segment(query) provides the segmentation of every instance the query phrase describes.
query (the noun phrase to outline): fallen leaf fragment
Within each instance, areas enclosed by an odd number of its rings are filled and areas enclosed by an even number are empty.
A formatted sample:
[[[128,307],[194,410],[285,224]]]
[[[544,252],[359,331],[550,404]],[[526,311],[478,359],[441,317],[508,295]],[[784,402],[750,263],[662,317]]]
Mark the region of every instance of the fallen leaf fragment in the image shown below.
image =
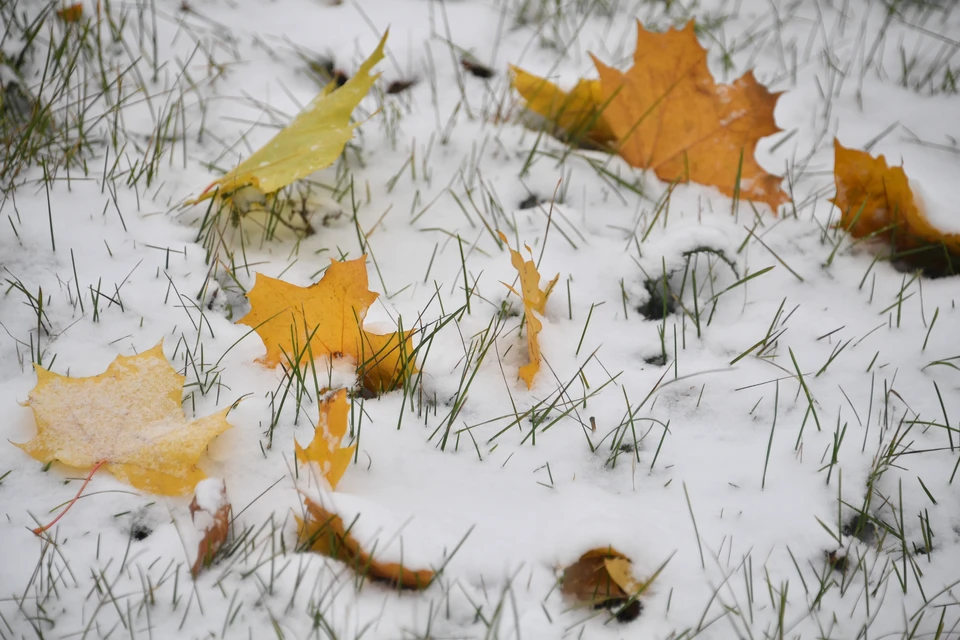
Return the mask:
[[[532,388],[534,378],[539,370],[542,359],[539,346],[538,337],[539,333],[542,329],[542,323],[537,315],[543,315],[549,295],[559,278],[559,274],[549,282],[545,290],[540,288],[540,275],[533,260],[524,261],[519,251],[514,250],[508,246],[511,256],[512,265],[518,271],[521,285],[521,293],[517,293],[512,287],[506,285],[511,291],[522,299],[527,327],[527,339],[529,363],[520,367],[519,376],[526,384],[528,389]],[[498,231],[499,237],[507,245],[508,241],[503,233]]]
[[[389,31],[387,30],[375,50],[361,65],[357,73],[338,88],[331,82],[292,122],[273,137],[270,141],[225,175],[209,185],[193,203],[213,197],[214,192],[226,195],[249,184],[263,194],[270,194],[335,162],[358,125],[350,122],[351,114],[372,86],[379,74],[371,75],[370,71],[384,56],[384,48]]]
[[[199,541],[197,557],[190,571],[195,579],[203,568],[209,567],[217,553],[229,535],[229,528],[232,512],[232,506],[227,498],[225,481],[213,478],[208,478],[198,483],[195,490],[195,494],[189,506],[192,520],[196,523],[196,514],[201,511],[212,518],[212,522],[205,528],[203,538]]]
[[[756,161],[754,154],[759,140],[780,131],[775,122],[774,110],[779,94],[770,92],[748,72],[731,84],[717,84],[708,69],[706,52],[697,40],[692,20],[682,30],[670,29],[664,33],[649,32],[637,21],[638,36],[633,66],[623,73],[592,57],[600,75],[600,103],[605,105],[603,116],[617,140],[617,152],[632,166],[653,170],[660,179],[669,182],[694,182],[715,187],[726,195],[766,203],[774,210],[790,199],[780,188],[781,178],[767,173]]]
[[[298,462],[304,464],[315,462],[333,490],[336,487],[349,465],[357,446],[342,447],[341,443],[346,434],[348,419],[349,406],[345,389],[340,389],[331,396],[321,401],[319,408],[319,417],[312,440],[306,448],[301,447],[295,440],[295,451]]]
[[[841,219],[838,225],[857,238],[873,237],[886,242],[892,250],[891,257],[917,268],[922,268],[931,275],[955,274],[960,264],[960,234],[945,233],[933,226],[926,217],[922,203],[912,190],[907,176],[902,167],[889,167],[883,155],[872,157],[868,152],[846,148],[834,139],[835,165],[834,171],[836,194],[831,202],[840,209]]]
[[[187,495],[205,475],[196,465],[210,441],[231,426],[225,419],[231,407],[210,416],[189,422],[185,419],[181,403],[184,376],[177,373],[164,356],[161,343],[148,351],[134,356],[118,356],[102,374],[93,377],[73,378],[59,375],[35,365],[38,383],[29,394],[28,406],[34,411],[38,435],[27,443],[16,445],[41,462],[58,461],[71,467],[88,468],[101,462],[117,478],[139,489],[163,495]]]
[[[393,390],[416,371],[412,354],[412,331],[380,335],[365,331],[362,325],[368,309],[379,295],[369,290],[365,255],[357,259],[340,262],[333,260],[320,281],[307,287],[301,287],[257,273],[255,285],[246,295],[251,304],[251,311],[237,322],[253,328],[264,342],[267,352],[261,361],[269,366],[296,365],[324,354],[334,357],[351,357],[356,361],[365,388],[376,393]]]
[[[64,7],[56,11],[57,17],[64,22],[69,23],[75,23],[80,21],[83,16],[83,3],[76,3]]]
[[[526,108],[539,114],[560,128],[570,140],[578,141],[584,138],[602,147],[617,138],[603,114],[603,101],[599,80],[587,80],[581,79],[569,93],[565,92],[552,82],[527,72],[519,68],[511,66],[513,86],[524,99]]]
[[[626,556],[611,547],[590,550],[583,554],[579,560],[564,569],[562,580],[562,592],[580,602],[593,607],[613,607],[637,602],[636,598],[647,586],[635,578],[632,569],[632,561]],[[639,613],[639,607],[636,607],[636,612],[630,619],[635,618]]]
[[[307,549],[344,562],[359,574],[373,580],[381,580],[405,588],[421,590],[427,588],[434,578],[435,573],[428,569],[414,570],[397,563],[381,562],[362,549],[360,545],[345,529],[343,521],[339,516],[326,510],[311,499],[305,497],[306,516],[304,520],[299,519],[299,539]]]

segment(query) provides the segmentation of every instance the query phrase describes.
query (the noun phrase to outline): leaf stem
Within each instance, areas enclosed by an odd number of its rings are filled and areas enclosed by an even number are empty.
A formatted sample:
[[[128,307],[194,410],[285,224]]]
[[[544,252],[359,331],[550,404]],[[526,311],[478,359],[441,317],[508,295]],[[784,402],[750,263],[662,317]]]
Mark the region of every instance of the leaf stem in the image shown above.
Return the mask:
[[[46,525],[32,529],[33,533],[38,536],[52,527],[65,515],[81,496],[84,490],[97,470],[102,466],[107,463],[107,460],[99,460],[89,473],[75,496],[60,513],[56,518]]]

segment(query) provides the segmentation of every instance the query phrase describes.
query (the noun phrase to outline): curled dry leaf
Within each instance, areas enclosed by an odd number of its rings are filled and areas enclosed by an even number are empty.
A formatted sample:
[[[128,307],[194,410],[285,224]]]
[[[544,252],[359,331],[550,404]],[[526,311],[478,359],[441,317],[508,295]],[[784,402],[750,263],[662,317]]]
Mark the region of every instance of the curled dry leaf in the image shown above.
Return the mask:
[[[602,95],[599,81],[581,79],[568,94],[547,79],[536,76],[516,67],[511,66],[513,86],[524,99],[526,108],[544,117],[562,130],[567,138],[575,142],[585,138],[597,145],[604,145],[617,139],[602,112],[603,106]]]
[[[867,152],[846,148],[834,139],[835,165],[834,171],[836,194],[831,202],[840,209],[841,219],[839,225],[856,238],[872,237],[886,242],[891,248],[893,258],[926,271],[931,275],[955,274],[960,264],[960,235],[942,232],[932,225],[925,215],[921,201],[912,191],[908,178],[902,167],[889,167],[883,155],[874,158]]]
[[[512,264],[519,274],[521,286],[521,293],[504,283],[513,293],[522,298],[527,328],[527,339],[529,363],[520,367],[519,376],[526,384],[528,389],[532,387],[534,378],[539,370],[542,359],[539,346],[538,337],[539,333],[542,329],[542,323],[537,315],[544,315],[547,300],[559,278],[559,274],[549,282],[545,290],[540,288],[540,275],[533,260],[524,261],[522,255],[508,246],[510,251]],[[506,236],[498,231],[499,236],[504,243],[508,243]]]
[[[371,75],[370,71],[383,58],[388,29],[373,53],[363,62],[355,75],[340,86],[332,82],[286,127],[274,136],[270,141],[225,175],[209,185],[193,203],[204,200],[216,193],[227,195],[245,186],[251,186],[263,194],[270,194],[335,162],[358,125],[350,122],[352,112],[368,92],[379,74]]]
[[[583,554],[579,560],[564,569],[562,580],[562,592],[582,603],[595,607],[610,607],[638,604],[636,598],[647,586],[634,578],[632,568],[632,561],[626,556],[611,547],[590,550]],[[618,612],[618,617],[622,616],[628,619],[634,619],[639,613],[639,606],[634,607],[636,611],[631,611],[629,605],[625,611]]]
[[[345,529],[343,521],[339,516],[326,510],[311,499],[305,497],[306,516],[304,520],[298,519],[300,540],[308,550],[342,561],[359,574],[373,580],[380,580],[406,588],[419,590],[427,588],[434,578],[435,573],[427,569],[414,570],[397,563],[382,562],[374,559],[371,554],[362,549],[360,545]]]
[[[213,521],[205,528],[203,538],[199,541],[197,557],[190,571],[195,579],[203,568],[209,567],[217,553],[228,537],[232,512],[232,506],[227,498],[225,482],[218,479],[208,478],[197,484],[194,496],[189,506],[192,520],[196,523],[196,513],[202,512],[208,515]]]
[[[357,446],[342,447],[341,443],[347,431],[349,405],[347,401],[346,390],[340,389],[331,396],[321,401],[319,408],[319,417],[311,443],[305,449],[295,442],[295,450],[297,461],[302,464],[315,462],[333,490],[334,490],[348,467]]]
[[[38,434],[30,442],[16,445],[41,462],[58,461],[71,467],[88,468],[102,463],[115,477],[140,489],[164,495],[187,495],[205,475],[196,465],[210,441],[231,426],[226,420],[229,408],[207,417],[192,421],[186,421],[181,404],[184,377],[176,372],[163,354],[162,343],[136,356],[119,356],[98,376],[78,378],[65,377],[35,366],[39,382],[29,394],[28,406],[34,411]]]
[[[253,328],[264,342],[267,352],[261,361],[269,366],[295,366],[324,354],[355,359],[364,387],[375,394],[392,390],[417,371],[414,365],[412,342],[413,331],[380,335],[365,331],[361,326],[368,310],[379,294],[369,291],[365,255],[357,259],[341,262],[333,260],[320,281],[307,287],[301,287],[257,273],[255,285],[247,294],[251,304],[251,311],[237,322]]]

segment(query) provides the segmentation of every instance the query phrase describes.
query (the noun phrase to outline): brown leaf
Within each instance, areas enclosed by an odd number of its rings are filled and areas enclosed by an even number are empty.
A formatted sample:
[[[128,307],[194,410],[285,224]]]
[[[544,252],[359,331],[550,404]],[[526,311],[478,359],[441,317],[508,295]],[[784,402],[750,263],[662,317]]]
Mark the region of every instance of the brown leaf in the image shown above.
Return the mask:
[[[203,538],[199,541],[197,557],[190,571],[195,579],[202,569],[210,566],[215,556],[229,535],[229,527],[232,514],[232,507],[227,498],[225,482],[220,482],[219,493],[213,500],[210,495],[211,491],[207,483],[216,483],[216,479],[206,479],[197,485],[197,492],[194,496],[189,506],[191,518],[194,522],[197,512],[207,513],[212,519],[212,523],[206,527]]]
[[[381,580],[405,588],[420,590],[427,588],[434,578],[434,572],[427,569],[414,570],[400,564],[377,561],[360,546],[359,542],[346,531],[342,519],[337,515],[328,511],[309,498],[305,496],[306,520],[297,519],[299,524],[299,539],[309,550],[342,561],[358,573],[373,580]]]
[[[922,268],[930,275],[946,275],[956,273],[960,263],[960,234],[943,233],[931,224],[924,213],[922,204],[912,191],[907,177],[902,167],[888,167],[883,155],[874,158],[867,152],[846,148],[834,139],[836,196],[830,201],[840,209],[841,217],[839,225],[856,238],[872,237],[884,241],[892,249],[891,257],[918,268]]]
[[[65,7],[56,11],[57,17],[64,22],[69,23],[75,23],[80,21],[83,16],[83,3],[76,3]]]

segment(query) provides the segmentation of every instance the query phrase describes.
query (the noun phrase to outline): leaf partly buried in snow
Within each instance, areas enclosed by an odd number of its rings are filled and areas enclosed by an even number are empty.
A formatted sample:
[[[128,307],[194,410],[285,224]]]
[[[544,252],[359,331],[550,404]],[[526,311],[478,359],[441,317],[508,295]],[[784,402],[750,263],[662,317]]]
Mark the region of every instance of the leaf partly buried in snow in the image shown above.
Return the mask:
[[[197,557],[190,571],[195,579],[203,569],[209,567],[217,553],[229,535],[232,506],[227,498],[225,481],[209,478],[198,483],[194,497],[189,506],[192,520],[196,523],[196,514],[201,512],[207,515],[211,520],[210,524],[205,527],[203,536],[198,545]]]
[[[347,432],[349,406],[345,389],[340,389],[331,396],[321,401],[319,407],[319,417],[312,440],[306,448],[302,447],[295,440],[295,451],[297,460],[302,464],[315,462],[333,490],[336,487],[349,465],[357,446],[342,447],[341,443]]]
[[[519,376],[526,384],[528,389],[532,388],[534,378],[539,370],[542,359],[539,346],[538,336],[542,328],[542,323],[538,316],[544,314],[548,297],[559,278],[559,274],[549,282],[545,290],[540,288],[540,275],[533,260],[524,261],[522,255],[508,246],[511,256],[512,264],[519,274],[521,287],[521,294],[506,284],[513,293],[522,298],[525,314],[529,363],[520,367]],[[498,232],[499,236],[504,243],[508,244],[507,238],[502,232]]]
[[[32,441],[16,445],[41,462],[58,461],[72,467],[89,468],[102,461],[114,476],[140,489],[164,495],[188,494],[205,475],[196,465],[210,440],[232,426],[225,419],[230,408],[189,423],[185,418],[181,404],[184,377],[176,372],[163,354],[162,343],[149,350],[136,356],[118,356],[102,374],[93,377],[73,378],[59,375],[35,365],[38,383],[29,394],[28,404],[34,413],[38,434]]]
[[[216,187],[225,195],[249,184],[263,194],[270,194],[335,162],[358,125],[350,122],[352,112],[368,92],[379,75],[371,75],[370,71],[383,57],[388,30],[373,53],[364,61],[355,75],[339,88],[329,85],[286,127],[274,136],[270,141],[225,175],[209,185],[195,201],[200,201],[212,196]]]
[[[394,389],[416,371],[412,351],[412,331],[380,335],[365,331],[362,325],[368,309],[379,295],[369,290],[365,255],[357,259],[340,262],[333,260],[320,281],[305,288],[257,273],[256,285],[246,294],[251,304],[251,311],[237,322],[254,328],[265,344],[267,352],[262,361],[269,366],[297,364],[325,354],[335,357],[349,357],[355,360],[365,388],[376,393]]]
[[[416,589],[426,589],[434,578],[434,571],[427,569],[412,569],[401,564],[380,561],[364,550],[345,528],[341,517],[326,510],[311,499],[305,497],[306,519],[301,521],[298,517],[299,527],[298,533],[300,542],[309,550],[342,561],[362,576],[375,580],[385,581],[405,588]]]
[[[886,242],[891,248],[893,258],[924,269],[931,275],[955,274],[960,264],[960,234],[945,233],[934,227],[926,217],[922,204],[912,191],[908,178],[902,167],[889,167],[883,155],[874,158],[867,152],[845,148],[835,139],[835,166],[834,171],[836,194],[832,202],[840,209],[841,219],[838,225],[857,238],[872,237]]]
[[[616,136],[603,115],[603,103],[599,80],[581,79],[569,93],[564,91],[552,82],[529,73],[517,67],[511,67],[512,75],[512,84],[524,99],[526,108],[542,116],[562,130],[567,138],[577,142],[583,138],[601,146],[615,140]]]
[[[748,72],[731,84],[717,85],[709,71],[706,53],[697,40],[692,20],[681,30],[670,29],[665,33],[649,32],[637,21],[638,35],[633,67],[624,72],[612,68],[592,57],[600,75],[601,103],[605,105],[603,115],[618,140],[618,153],[632,166],[653,170],[664,181],[694,182],[715,187],[726,195],[766,203],[774,210],[789,199],[780,186],[781,178],[768,174],[757,162],[754,155],[758,140],[780,131],[775,122],[774,110],[779,94],[771,93]]]
[[[618,619],[625,622],[634,619],[639,615],[641,607],[637,598],[649,585],[652,580],[645,583],[634,578],[632,562],[629,558],[611,547],[590,550],[584,553],[578,561],[565,568],[563,572],[561,589],[564,594],[587,606],[612,608],[621,607],[616,614]]]

